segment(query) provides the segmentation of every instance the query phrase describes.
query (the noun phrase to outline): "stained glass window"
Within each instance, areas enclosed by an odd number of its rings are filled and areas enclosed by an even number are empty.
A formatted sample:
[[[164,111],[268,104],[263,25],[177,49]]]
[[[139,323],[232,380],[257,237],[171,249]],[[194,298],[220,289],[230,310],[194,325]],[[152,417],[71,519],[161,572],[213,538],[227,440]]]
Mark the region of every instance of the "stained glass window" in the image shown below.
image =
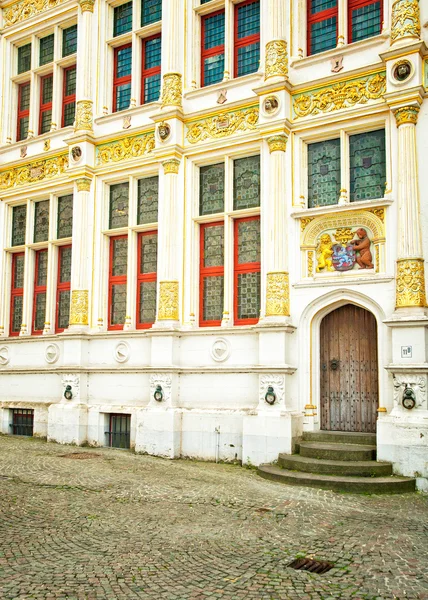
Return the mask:
[[[142,328],[146,328],[155,322],[156,316],[156,283],[157,261],[157,232],[148,232],[139,234],[139,254],[137,292],[137,327]]]
[[[129,194],[129,183],[120,183],[122,184],[110,185],[110,209],[109,228],[112,229],[128,226]]]
[[[337,23],[338,13],[337,0],[310,0],[310,4],[308,14],[308,55],[314,54],[331,49],[336,47],[337,43]]]
[[[24,284],[24,271],[25,257],[23,253],[13,255],[14,262],[13,275],[14,273],[13,280],[13,285],[12,283],[14,289],[19,289],[23,288]]]
[[[69,327],[70,307],[70,290],[59,290],[58,297],[57,321],[56,325],[57,327],[56,331],[59,332]]]
[[[385,132],[383,129],[366,133],[350,136],[349,140],[350,146],[350,200],[353,201],[383,198],[385,189],[386,173],[385,142]]]
[[[261,289],[260,284],[260,272],[254,272],[252,273],[238,273],[237,306],[237,320],[253,320],[257,321],[260,313],[260,293]]]
[[[200,168],[200,215],[214,214],[215,213],[223,212],[224,208],[224,181],[225,177],[224,172],[224,163],[221,163],[213,165],[207,166]]]
[[[223,266],[224,262],[224,224],[214,225],[210,225],[203,228],[204,236],[204,267],[214,267]]]
[[[36,287],[45,287],[47,282],[48,255],[47,250],[41,250],[36,253],[37,256],[36,261],[36,278],[35,283]]]
[[[142,0],[142,8],[141,27],[161,20],[162,16],[162,0]]]
[[[156,36],[143,41],[143,60],[142,83],[142,104],[157,101],[160,95],[160,88],[161,48],[161,35]]]
[[[128,247],[127,240],[127,236],[119,236],[121,237],[111,238],[110,243],[110,266],[109,289],[109,329],[121,329],[125,321],[126,313],[127,265],[127,251]]]
[[[256,156],[234,160],[234,210],[256,207],[260,206],[260,156]]]
[[[137,220],[138,224],[156,223],[158,219],[158,197],[159,185],[158,176],[141,179],[138,182],[138,197]]]
[[[238,220],[238,264],[253,263],[260,262],[260,221],[258,217],[257,219],[243,220]]]
[[[13,207],[12,212],[13,217],[12,220],[12,246],[17,246],[25,244],[26,228],[26,205],[21,205]]]
[[[224,276],[211,276],[207,277],[203,276],[203,321],[201,324],[220,325],[223,313],[224,291]]]
[[[71,270],[72,250],[72,246],[64,246],[59,248],[59,283],[66,283],[70,281],[71,277]]]
[[[353,1],[355,2],[350,2],[349,5],[350,16],[348,17],[350,21],[350,42],[354,42],[380,34],[382,25],[382,10],[380,0],[361,5],[361,0]]]
[[[22,322],[23,312],[23,296],[22,295],[18,296],[12,296],[12,308],[11,331],[11,335],[18,335],[20,331]]]
[[[15,336],[19,335],[23,318],[24,267],[25,261],[25,257],[24,253],[12,254],[12,273],[11,296],[10,325],[10,335]]]
[[[63,36],[62,55],[63,57],[68,56],[76,52],[77,52],[77,24],[63,30]]]
[[[246,218],[235,221],[235,288],[234,292],[235,298],[235,324],[252,324],[256,323],[259,317],[260,309],[260,235],[260,217],[254,218]]]
[[[17,136],[17,142],[27,138],[28,134],[29,126],[30,93],[31,87],[30,83],[19,84],[18,91],[18,113]]]
[[[70,300],[71,263],[72,259],[72,247],[71,246],[63,246],[59,248],[58,269],[57,298],[56,329],[57,333],[62,331],[69,326]]]
[[[27,44],[18,48],[18,75],[31,69],[31,44]]]
[[[111,273],[113,277],[118,276],[126,276],[127,272],[127,255],[128,241],[127,237],[119,237],[117,238],[112,238],[112,266]]]
[[[200,325],[205,326],[213,326],[220,325],[223,314],[224,298],[224,223],[209,223],[211,224],[201,225],[201,247],[200,251],[201,257],[200,275],[201,291],[200,321]]]
[[[75,117],[75,106],[76,84],[76,65],[68,68],[64,69],[63,102],[63,107],[62,126],[65,127],[73,125]]]
[[[244,2],[235,7],[236,14],[235,43],[235,76],[239,77],[257,71],[259,66],[260,56],[260,3],[258,1]]]
[[[113,284],[111,288],[111,319],[110,324],[111,326],[122,325],[124,324],[126,315],[126,284]]]
[[[156,281],[143,281],[139,282],[139,300],[138,309],[139,307],[138,316],[138,325],[150,325],[154,323],[156,319],[156,298],[157,296],[156,291],[157,285]]]
[[[128,2],[114,8],[114,19],[113,36],[115,37],[132,30],[132,2]]]
[[[224,49],[225,27],[225,13],[222,11],[202,18],[202,63],[203,67],[202,82],[202,86],[210,85],[222,81],[224,74]]]
[[[308,145],[308,204],[309,208],[326,205],[337,204],[340,193],[340,139],[335,139]]]
[[[39,54],[39,62],[40,66],[47,64],[53,61],[54,57],[54,34],[52,34],[40,39]]]
[[[58,198],[58,206],[57,229],[57,235],[58,239],[70,237],[72,236],[73,210],[73,194],[69,194]]]
[[[149,273],[155,273],[157,270],[157,233],[152,234],[147,234],[142,236],[140,255],[140,273],[144,274]]]
[[[50,130],[52,122],[52,109],[53,87],[53,75],[48,75],[41,78],[41,94],[40,109],[39,132],[41,134],[48,132]]]
[[[33,308],[33,326],[32,330],[33,334],[41,334],[44,328],[46,315],[46,289],[47,279],[48,257],[48,250],[41,250],[36,252],[35,267],[34,301]]]
[[[114,72],[114,85],[113,110],[114,112],[128,109],[130,105],[131,91],[132,56],[132,47],[130,43],[128,45],[115,49]]]
[[[33,241],[38,242],[47,241],[49,236],[49,199],[44,201],[36,202],[35,205],[34,232],[34,237]]]

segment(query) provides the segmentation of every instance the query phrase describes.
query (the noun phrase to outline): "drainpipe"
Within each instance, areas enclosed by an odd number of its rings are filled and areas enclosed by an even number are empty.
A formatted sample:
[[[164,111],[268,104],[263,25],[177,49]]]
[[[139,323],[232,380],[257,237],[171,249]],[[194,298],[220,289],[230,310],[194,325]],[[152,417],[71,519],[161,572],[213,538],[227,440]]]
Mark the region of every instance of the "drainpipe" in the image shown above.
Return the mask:
[[[219,451],[220,433],[220,426],[219,426],[215,428],[215,432],[217,435],[216,441],[215,458],[215,462],[218,463],[219,455]]]

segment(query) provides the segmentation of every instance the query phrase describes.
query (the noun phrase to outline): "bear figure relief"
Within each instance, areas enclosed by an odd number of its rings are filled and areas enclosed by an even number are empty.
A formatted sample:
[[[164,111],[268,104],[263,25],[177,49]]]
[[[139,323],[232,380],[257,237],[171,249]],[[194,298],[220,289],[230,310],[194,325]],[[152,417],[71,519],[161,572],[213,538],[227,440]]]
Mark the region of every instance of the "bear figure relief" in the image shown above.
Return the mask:
[[[371,243],[364,228],[360,228],[355,232],[359,239],[353,240],[350,242],[357,254],[356,259],[360,269],[370,269],[374,267],[372,260],[372,254],[370,248]]]

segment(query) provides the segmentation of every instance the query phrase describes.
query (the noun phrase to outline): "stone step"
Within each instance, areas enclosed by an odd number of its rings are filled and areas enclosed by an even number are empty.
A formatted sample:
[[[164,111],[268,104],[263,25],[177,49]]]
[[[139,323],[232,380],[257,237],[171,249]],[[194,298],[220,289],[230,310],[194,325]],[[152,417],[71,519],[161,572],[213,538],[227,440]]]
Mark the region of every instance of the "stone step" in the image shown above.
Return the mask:
[[[395,476],[385,477],[358,477],[323,475],[310,473],[305,473],[286,470],[274,465],[260,465],[258,469],[258,474],[263,478],[291,485],[310,487],[314,487],[341,492],[378,494],[383,493],[406,493],[415,491],[415,479]]]
[[[355,444],[372,445],[376,445],[376,433],[360,433],[337,431],[318,431],[314,432],[303,432],[303,441],[314,442]]]
[[[288,470],[331,475],[355,476],[368,477],[379,477],[392,475],[392,465],[389,463],[382,463],[371,460],[367,461],[353,461],[323,460],[297,455],[280,454],[278,462],[281,467]]]
[[[325,443],[317,442],[308,442],[304,441],[296,446],[298,452],[302,456],[319,459],[343,461],[366,461],[375,460],[376,456],[376,446],[372,445],[352,444]]]

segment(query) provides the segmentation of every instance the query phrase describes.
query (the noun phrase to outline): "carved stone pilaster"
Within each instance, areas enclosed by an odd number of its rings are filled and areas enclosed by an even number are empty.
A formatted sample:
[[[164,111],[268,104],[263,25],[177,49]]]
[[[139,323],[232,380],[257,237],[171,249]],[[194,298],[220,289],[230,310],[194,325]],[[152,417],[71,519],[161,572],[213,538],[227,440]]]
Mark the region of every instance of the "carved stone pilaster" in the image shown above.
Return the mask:
[[[284,77],[288,77],[288,67],[287,44],[284,40],[272,40],[266,44],[265,80],[276,76]]]
[[[420,11],[419,0],[395,0],[392,6],[391,25],[391,44],[402,38],[410,37],[419,39],[421,34]]]
[[[163,320],[179,321],[179,281],[161,281],[159,284],[159,296],[158,317],[158,321]]]
[[[93,102],[90,100],[79,100],[76,105],[75,131],[92,131],[93,127]]]
[[[162,97],[162,107],[169,106],[173,106],[182,107],[182,75],[179,73],[167,73],[163,76]]]
[[[72,290],[71,296],[70,315],[70,326],[74,325],[87,326],[88,324],[88,297],[89,295],[88,290]]]
[[[266,305],[266,317],[271,317],[280,316],[282,317],[290,315],[289,296],[289,275],[285,272],[272,272],[267,274]]]
[[[426,307],[425,277],[424,276],[424,259],[398,259],[397,264],[396,293],[396,308],[415,307]]]

